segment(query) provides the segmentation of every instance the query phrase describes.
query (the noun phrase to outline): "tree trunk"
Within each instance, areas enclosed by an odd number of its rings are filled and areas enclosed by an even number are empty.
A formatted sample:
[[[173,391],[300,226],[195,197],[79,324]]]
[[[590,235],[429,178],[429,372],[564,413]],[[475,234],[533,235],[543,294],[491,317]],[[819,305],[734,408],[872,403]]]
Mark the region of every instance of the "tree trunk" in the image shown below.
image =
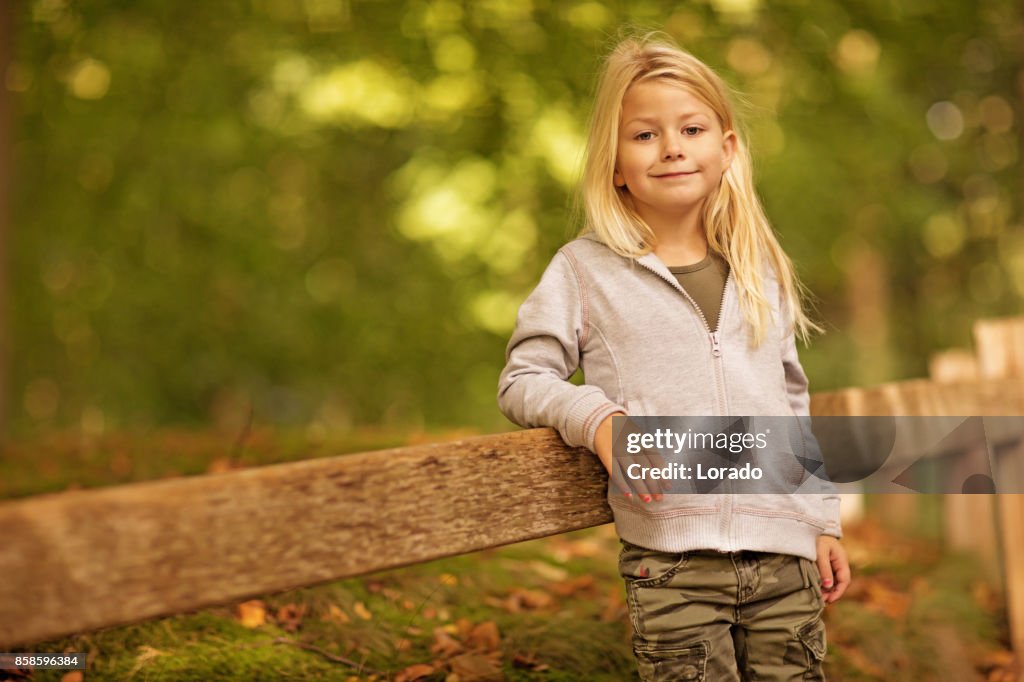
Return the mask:
[[[10,245],[12,164],[13,142],[12,138],[13,96],[7,86],[9,68],[13,58],[15,2],[2,1],[0,5],[0,441],[8,436],[8,422],[10,414],[10,403],[9,376],[11,344],[11,332],[9,300],[9,249]]]

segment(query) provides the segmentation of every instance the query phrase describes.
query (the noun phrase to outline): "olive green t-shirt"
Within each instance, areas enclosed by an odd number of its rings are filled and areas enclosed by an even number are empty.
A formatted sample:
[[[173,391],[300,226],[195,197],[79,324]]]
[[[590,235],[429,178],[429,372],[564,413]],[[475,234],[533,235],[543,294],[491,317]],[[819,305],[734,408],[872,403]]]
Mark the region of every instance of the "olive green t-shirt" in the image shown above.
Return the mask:
[[[728,263],[718,254],[709,249],[708,254],[704,259],[697,263],[685,266],[673,266],[668,268],[684,289],[692,298],[706,318],[709,328],[713,331],[717,329],[719,313],[729,269]]]

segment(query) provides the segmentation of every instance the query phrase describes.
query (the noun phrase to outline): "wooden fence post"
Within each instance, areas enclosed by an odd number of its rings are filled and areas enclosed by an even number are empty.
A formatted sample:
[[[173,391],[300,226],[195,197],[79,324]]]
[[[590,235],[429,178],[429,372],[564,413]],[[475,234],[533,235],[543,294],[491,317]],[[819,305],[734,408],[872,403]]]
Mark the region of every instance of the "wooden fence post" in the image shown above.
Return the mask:
[[[998,494],[997,507],[1002,542],[1003,566],[1006,584],[1006,600],[1012,648],[1019,658],[1024,656],[1024,494]],[[1024,381],[1024,317],[999,320],[982,320],[974,325],[974,335],[980,376],[986,379],[1003,379],[1018,378]],[[1010,455],[1014,466],[1019,467],[1024,456],[1024,444],[1018,443],[1016,452]]]
[[[943,537],[946,547],[951,550],[972,553],[978,557],[988,580],[998,584],[1002,578],[1000,568],[994,495],[983,494],[946,494],[942,496],[943,518]],[[978,362],[973,353],[967,350],[949,350],[934,355],[929,362],[929,375],[933,382],[951,384],[976,381],[978,377]],[[987,458],[988,452],[978,454]]]

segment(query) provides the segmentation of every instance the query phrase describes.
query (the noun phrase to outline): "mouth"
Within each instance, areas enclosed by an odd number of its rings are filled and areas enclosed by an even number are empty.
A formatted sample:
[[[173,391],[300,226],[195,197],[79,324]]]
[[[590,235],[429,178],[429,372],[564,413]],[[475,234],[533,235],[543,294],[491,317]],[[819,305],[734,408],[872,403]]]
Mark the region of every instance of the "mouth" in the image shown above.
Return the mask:
[[[690,171],[688,172],[677,172],[661,174],[654,175],[655,178],[664,178],[685,177],[696,174],[698,171]]]

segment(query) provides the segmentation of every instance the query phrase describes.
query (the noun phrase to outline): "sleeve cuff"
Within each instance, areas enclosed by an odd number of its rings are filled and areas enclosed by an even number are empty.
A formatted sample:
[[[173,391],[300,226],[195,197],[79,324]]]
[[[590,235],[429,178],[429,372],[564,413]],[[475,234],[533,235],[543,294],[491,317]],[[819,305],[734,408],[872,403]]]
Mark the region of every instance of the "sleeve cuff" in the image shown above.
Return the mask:
[[[569,410],[564,426],[561,430],[561,435],[568,445],[575,447],[583,446],[595,453],[595,446],[594,442],[597,429],[604,419],[617,412],[627,412],[624,408],[608,400],[600,389],[594,388],[594,390],[581,397]]]

